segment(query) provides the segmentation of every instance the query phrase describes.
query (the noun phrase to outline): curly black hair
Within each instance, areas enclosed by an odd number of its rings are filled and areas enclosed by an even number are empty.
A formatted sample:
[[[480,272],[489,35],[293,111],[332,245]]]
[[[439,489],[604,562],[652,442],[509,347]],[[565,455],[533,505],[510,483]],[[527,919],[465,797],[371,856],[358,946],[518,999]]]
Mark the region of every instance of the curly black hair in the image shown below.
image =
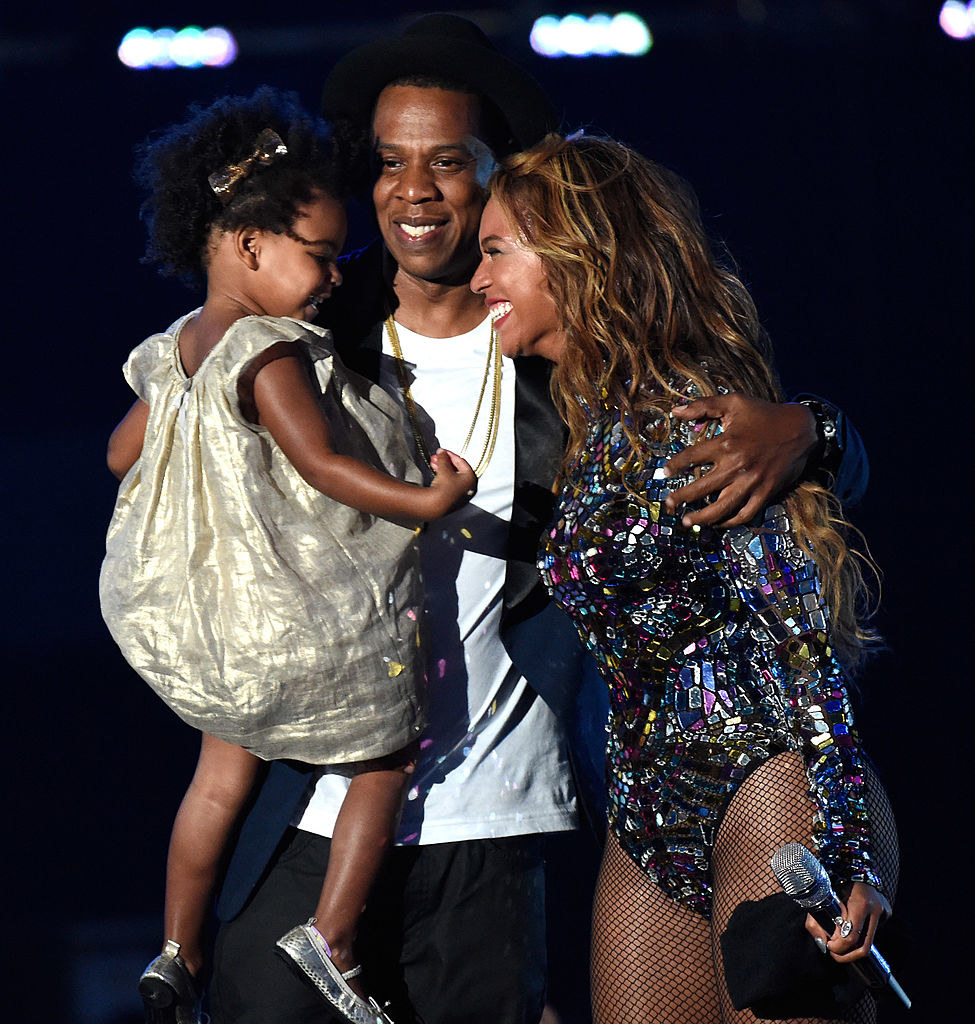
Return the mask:
[[[288,234],[295,222],[298,206],[311,201],[316,190],[343,201],[349,194],[349,177],[357,156],[344,136],[340,141],[325,122],[311,117],[301,106],[296,94],[262,86],[250,97],[226,96],[205,107],[191,104],[183,121],[149,136],[136,150],[135,182],[146,195],[139,212],[149,231],[143,262],[158,265],[160,274],[177,278],[195,289],[204,283],[207,245],[213,227],[229,231],[244,226]],[[208,176],[253,154],[258,136],[268,127],[276,131],[287,147],[287,153],[264,166],[256,161],[237,187],[230,202],[225,206],[210,187]]]

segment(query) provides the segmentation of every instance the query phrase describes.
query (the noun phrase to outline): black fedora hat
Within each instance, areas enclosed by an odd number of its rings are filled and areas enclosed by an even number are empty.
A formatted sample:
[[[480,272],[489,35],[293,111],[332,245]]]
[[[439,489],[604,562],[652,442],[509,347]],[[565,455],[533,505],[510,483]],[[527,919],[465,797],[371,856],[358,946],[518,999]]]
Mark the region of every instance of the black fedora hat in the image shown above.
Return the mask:
[[[527,148],[558,127],[559,119],[554,107],[536,80],[518,65],[501,54],[481,29],[468,19],[453,14],[432,14],[420,18],[406,27],[401,35],[367,44],[350,52],[334,66],[324,86],[323,113],[328,120],[346,119],[363,128],[368,128],[378,94],[392,81],[410,75],[428,76],[464,86],[484,96],[497,107],[510,129],[514,150]]]

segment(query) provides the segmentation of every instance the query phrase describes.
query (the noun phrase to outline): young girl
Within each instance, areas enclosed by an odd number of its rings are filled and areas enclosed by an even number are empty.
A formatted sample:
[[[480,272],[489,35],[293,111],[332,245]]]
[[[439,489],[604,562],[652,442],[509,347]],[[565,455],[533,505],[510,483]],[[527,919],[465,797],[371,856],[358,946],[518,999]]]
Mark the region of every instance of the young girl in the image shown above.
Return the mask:
[[[414,538],[417,524],[444,514],[474,493],[475,475],[461,458],[441,450],[429,488],[409,457],[398,407],[382,390],[346,370],[332,351],[329,333],[309,323],[341,278],[335,263],[347,231],[336,148],[325,127],[304,115],[294,97],[264,88],[249,98],[225,98],[144,144],[136,176],[149,192],[142,211],[150,232],[147,256],[166,274],[206,283],[205,305],[134,349],[124,371],[138,399],[110,437],[108,466],[122,480],[99,581],[104,618],[128,661],[184,720],[203,731],[200,761],[175,821],[168,858],[164,949],[139,979],[148,1020],[195,1022],[203,924],[224,846],[252,785],[260,758],[337,765],[353,776],[333,837],[329,867],[314,917],[279,940],[280,949],[348,1021],[389,1021],[357,979],[353,942],[360,913],[395,828],[423,717],[418,621],[422,604]]]

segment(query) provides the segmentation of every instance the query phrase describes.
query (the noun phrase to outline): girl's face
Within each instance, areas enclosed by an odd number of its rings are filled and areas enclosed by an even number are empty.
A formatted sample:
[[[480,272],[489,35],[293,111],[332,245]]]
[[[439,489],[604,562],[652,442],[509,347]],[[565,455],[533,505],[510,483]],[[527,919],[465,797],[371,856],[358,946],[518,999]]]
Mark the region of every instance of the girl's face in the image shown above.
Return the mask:
[[[490,198],[483,211],[480,227],[480,243],[482,258],[471,282],[472,291],[483,295],[496,329],[503,353],[508,357],[538,355],[558,363],[564,349],[565,338],[560,326],[560,318],[539,256],[524,245],[513,227],[494,200]]]
[[[261,231],[258,240],[256,275],[252,282],[253,296],[265,313],[272,316],[286,316],[311,322],[317,315],[319,306],[343,280],[335,263],[345,241],[347,222],[343,204],[319,192],[313,200],[298,207],[298,215],[291,229],[293,236]]]

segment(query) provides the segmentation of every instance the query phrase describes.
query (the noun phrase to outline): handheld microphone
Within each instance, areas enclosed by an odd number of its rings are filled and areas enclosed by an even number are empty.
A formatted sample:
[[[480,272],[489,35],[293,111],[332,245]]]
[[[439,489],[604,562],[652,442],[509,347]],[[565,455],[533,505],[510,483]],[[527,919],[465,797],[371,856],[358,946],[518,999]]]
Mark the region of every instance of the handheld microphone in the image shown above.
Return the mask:
[[[771,867],[782,888],[798,905],[804,909],[830,934],[842,920],[843,909],[833,890],[828,875],[813,853],[800,843],[789,843],[778,849],[771,859]],[[872,989],[889,986],[907,1008],[911,1007],[911,1001],[893,976],[887,963],[873,944],[866,958],[849,964]]]

